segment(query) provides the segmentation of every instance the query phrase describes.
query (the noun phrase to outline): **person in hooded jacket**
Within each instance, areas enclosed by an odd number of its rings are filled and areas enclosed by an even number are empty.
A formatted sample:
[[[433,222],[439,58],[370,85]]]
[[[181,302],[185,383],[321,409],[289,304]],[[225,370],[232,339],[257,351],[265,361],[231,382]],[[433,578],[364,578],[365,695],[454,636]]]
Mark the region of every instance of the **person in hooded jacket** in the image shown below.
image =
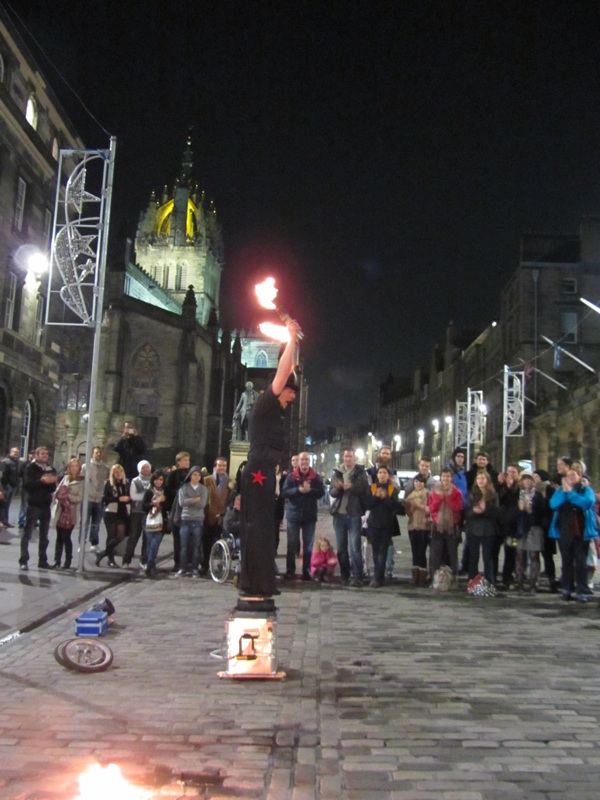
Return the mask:
[[[590,540],[598,538],[598,527],[594,508],[595,496],[592,488],[583,484],[577,472],[569,468],[561,480],[561,484],[550,498],[549,504],[554,513],[549,534],[550,538],[558,540],[562,559],[562,577],[561,582],[563,599],[570,600],[574,598],[581,602],[587,602],[589,598],[587,590],[587,558]]]
[[[201,481],[201,467],[192,465],[178,493],[179,502],[181,509],[180,542],[181,547],[180,552],[179,568],[177,575],[181,577],[186,575],[198,577],[202,558],[202,535],[205,513],[205,508],[208,498],[208,491]]]

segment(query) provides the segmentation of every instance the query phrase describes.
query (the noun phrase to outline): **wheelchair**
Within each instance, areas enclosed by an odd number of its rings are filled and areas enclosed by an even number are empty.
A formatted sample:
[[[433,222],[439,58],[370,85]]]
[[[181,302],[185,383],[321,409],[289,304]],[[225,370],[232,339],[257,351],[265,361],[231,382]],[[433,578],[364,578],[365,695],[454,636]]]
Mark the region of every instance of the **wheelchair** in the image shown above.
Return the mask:
[[[227,581],[232,571],[237,572],[238,564],[240,557],[240,544],[239,537],[229,534],[224,534],[213,545],[210,552],[209,561],[209,568],[212,579],[216,582],[221,584]]]

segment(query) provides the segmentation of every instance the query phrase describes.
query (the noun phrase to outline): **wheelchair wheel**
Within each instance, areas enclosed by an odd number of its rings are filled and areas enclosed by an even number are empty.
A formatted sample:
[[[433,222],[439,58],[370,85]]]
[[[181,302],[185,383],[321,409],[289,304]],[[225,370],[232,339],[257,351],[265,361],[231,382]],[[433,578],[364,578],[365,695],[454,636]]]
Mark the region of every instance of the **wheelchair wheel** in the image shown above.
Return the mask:
[[[230,547],[224,539],[220,539],[214,543],[211,549],[209,561],[209,566],[212,579],[218,583],[223,583],[228,579],[232,560]]]
[[[68,665],[64,657],[64,649],[69,640],[65,640],[59,644],[56,648],[54,652],[54,656],[58,663],[65,667],[69,666]]]
[[[95,638],[83,638],[79,637],[67,641],[58,647],[55,656],[60,663],[72,670],[88,673],[106,670],[112,664],[113,658],[112,650],[107,645]]]

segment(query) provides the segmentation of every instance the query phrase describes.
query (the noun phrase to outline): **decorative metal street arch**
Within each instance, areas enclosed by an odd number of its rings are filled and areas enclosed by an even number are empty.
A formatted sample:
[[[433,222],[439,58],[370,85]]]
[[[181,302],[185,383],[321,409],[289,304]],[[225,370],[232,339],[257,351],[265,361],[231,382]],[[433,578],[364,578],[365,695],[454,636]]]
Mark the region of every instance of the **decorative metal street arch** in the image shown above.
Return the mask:
[[[109,149],[86,150],[64,149],[60,151],[52,236],[51,260],[46,307],[46,325],[73,326],[87,327],[94,330],[90,382],[86,446],[86,461],[91,456],[96,397],[106,264],[116,145],[116,138],[111,137]],[[83,569],[85,550],[85,521],[87,514],[82,511],[79,535],[79,569]],[[87,499],[89,492],[89,470],[86,471],[82,509],[87,509]]]

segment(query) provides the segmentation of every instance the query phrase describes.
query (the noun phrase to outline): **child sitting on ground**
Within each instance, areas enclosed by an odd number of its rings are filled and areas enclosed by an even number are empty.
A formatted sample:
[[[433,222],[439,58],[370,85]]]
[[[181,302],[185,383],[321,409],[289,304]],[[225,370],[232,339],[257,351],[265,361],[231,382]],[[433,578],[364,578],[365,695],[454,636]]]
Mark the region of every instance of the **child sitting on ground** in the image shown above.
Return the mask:
[[[320,581],[330,581],[333,577],[337,563],[337,557],[329,540],[325,537],[321,537],[315,541],[311,558],[311,573],[314,579]]]

